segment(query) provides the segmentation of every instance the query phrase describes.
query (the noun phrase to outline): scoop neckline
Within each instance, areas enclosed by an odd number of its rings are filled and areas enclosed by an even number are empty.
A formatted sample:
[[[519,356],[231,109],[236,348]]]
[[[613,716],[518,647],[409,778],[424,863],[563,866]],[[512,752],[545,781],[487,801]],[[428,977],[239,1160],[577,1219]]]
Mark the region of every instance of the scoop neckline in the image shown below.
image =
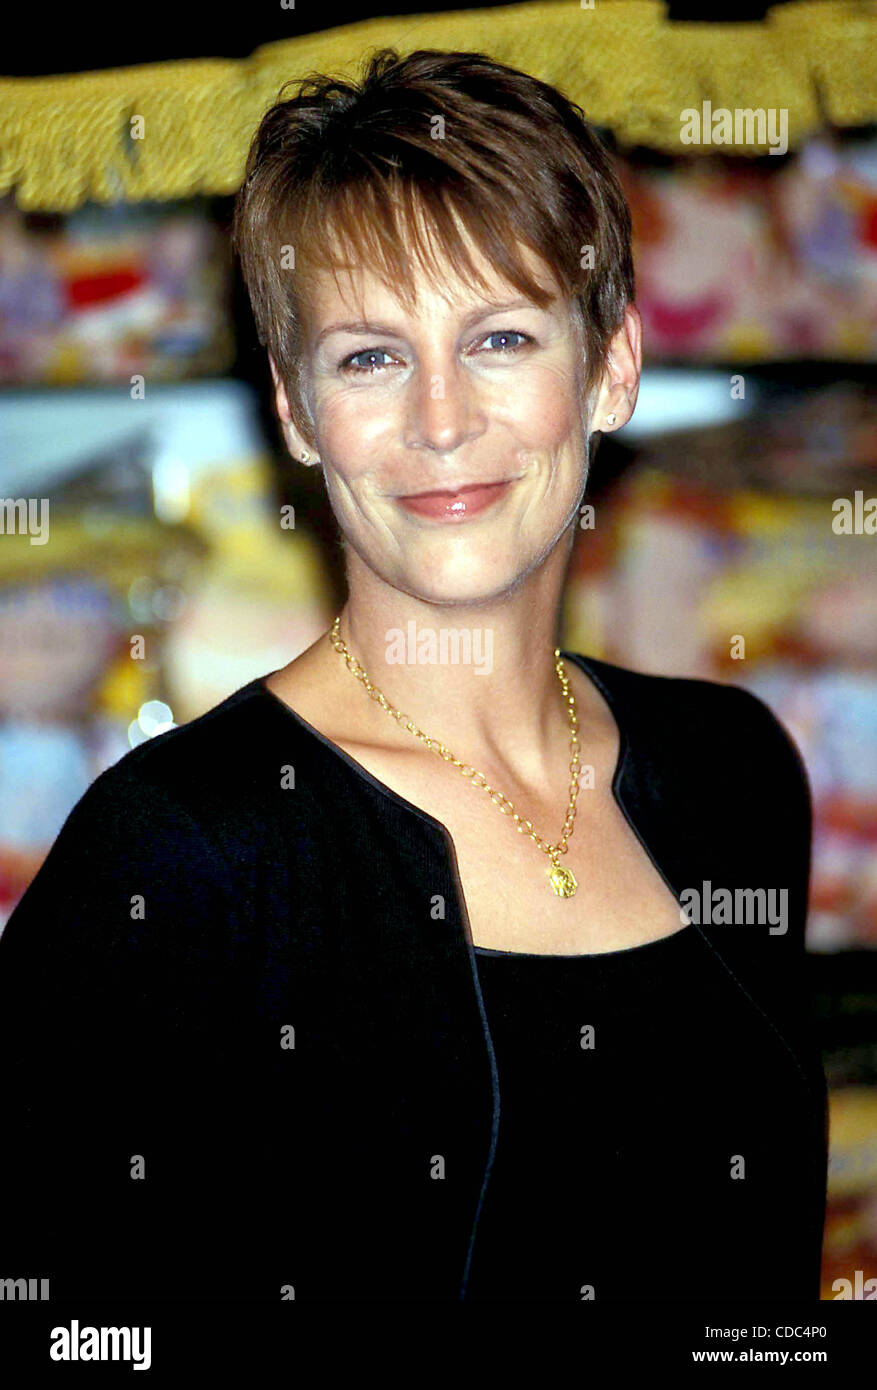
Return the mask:
[[[366,783],[399,808],[418,817],[453,843],[447,826],[380,780],[355,758],[309,722],[297,711],[264,683],[273,671],[252,681],[253,687],[338,758],[345,763]],[[573,660],[604,698],[619,735],[619,748],[610,786],[615,800],[634,832],[640,838],[620,799],[619,790],[630,747],[629,726],[620,719],[617,706],[611,691],[590,667],[590,659],[584,655],[561,649],[561,658]]]
[[[273,671],[251,682],[251,686],[289,717],[305,732],[351,769],[357,776],[397,809],[418,818],[443,839],[458,881],[460,904],[467,927],[469,946],[474,955],[491,949],[476,946],[472,938],[453,837],[445,824],[389,787],[346,751],[311,724],[297,711],[264,683]],[[618,753],[610,785],[614,800],[656,871],[675,900],[679,901],[677,894],[640,833],[621,796],[621,786],[627,770],[632,747],[630,714],[623,720],[611,684],[604,681],[593,667],[593,658],[561,648],[560,657],[573,661],[604,698],[619,735]],[[613,959],[663,944],[696,928],[695,924],[690,923],[666,937],[614,951],[568,955],[552,953],[505,952],[495,953],[507,957],[536,960]]]
[[[499,950],[472,945],[476,956],[496,957],[515,959],[575,961],[574,960],[600,961],[604,959],[612,960],[649,950],[651,948],[666,946],[680,937],[686,936],[694,931],[694,924],[689,922],[665,936],[631,946],[605,952],[581,953],[542,953]]]

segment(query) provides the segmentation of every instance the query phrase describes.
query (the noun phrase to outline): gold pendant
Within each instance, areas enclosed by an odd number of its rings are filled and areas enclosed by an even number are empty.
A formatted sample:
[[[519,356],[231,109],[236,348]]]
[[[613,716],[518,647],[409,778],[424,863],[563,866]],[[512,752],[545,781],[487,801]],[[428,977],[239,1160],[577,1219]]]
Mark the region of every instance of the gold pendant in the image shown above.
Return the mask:
[[[555,862],[548,872],[553,891],[558,897],[568,898],[574,895],[577,889],[577,881],[571,870]]]

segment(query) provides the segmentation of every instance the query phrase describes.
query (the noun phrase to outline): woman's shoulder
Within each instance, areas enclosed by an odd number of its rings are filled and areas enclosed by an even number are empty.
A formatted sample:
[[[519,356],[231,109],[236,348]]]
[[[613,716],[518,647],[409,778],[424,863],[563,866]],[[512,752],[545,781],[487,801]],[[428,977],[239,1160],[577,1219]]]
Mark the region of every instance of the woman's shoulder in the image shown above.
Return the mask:
[[[206,790],[215,785],[239,790],[242,783],[264,777],[266,765],[276,770],[285,750],[297,749],[302,743],[302,728],[293,717],[277,718],[282,712],[276,699],[265,689],[262,677],[253,679],[198,716],[150,738],[130,749],[95,780],[91,789],[120,794],[149,786],[171,795],[178,792],[184,799],[195,789]]]
[[[179,851],[185,843],[206,851],[209,841],[238,842],[251,835],[255,841],[265,832],[259,807],[270,807],[270,788],[281,786],[283,764],[296,760],[304,743],[295,719],[277,723],[274,699],[265,691],[260,678],[251,681],[192,720],[161,733],[132,748],[97,776],[71,811],[59,837],[71,844],[74,839],[94,844],[97,836],[105,845],[174,843]]]
[[[680,765],[717,767],[717,753],[737,780],[748,773],[762,781],[778,778],[804,791],[809,799],[809,784],[802,755],[791,733],[762,698],[742,685],[705,678],[645,672],[570,651],[585,667],[609,702],[620,726],[635,734],[641,747],[646,743],[670,753]]]
[[[147,894],[151,930],[164,914],[168,922],[221,914],[240,890],[242,877],[261,871],[279,821],[269,788],[280,788],[283,758],[296,758],[295,724],[279,739],[272,717],[270,696],[263,699],[260,681],[252,681],[192,721],[164,732],[132,749],[98,775],[71,810],[31,884],[12,913],[2,938],[6,952],[32,919],[64,921],[71,913],[94,921],[96,931],[105,915],[123,921],[120,894]]]

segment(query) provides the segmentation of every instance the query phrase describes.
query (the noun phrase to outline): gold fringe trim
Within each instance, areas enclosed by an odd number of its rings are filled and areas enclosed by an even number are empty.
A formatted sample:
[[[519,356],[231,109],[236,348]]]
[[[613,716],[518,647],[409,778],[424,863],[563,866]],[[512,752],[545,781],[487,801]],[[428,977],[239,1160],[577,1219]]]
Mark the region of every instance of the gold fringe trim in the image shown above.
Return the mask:
[[[739,24],[669,23],[662,0],[595,0],[591,10],[572,0],[540,0],[505,8],[384,18],[264,45],[246,59],[182,61],[47,78],[0,79],[0,194],[13,188],[20,209],[67,212],[88,201],[151,200],[235,193],[242,177],[248,145],[263,112],[276,100],[280,85],[314,70],[343,74],[356,72],[366,51],[387,44],[405,53],[420,47],[482,51],[562,88],[596,124],[610,128],[622,143],[688,156],[720,150],[750,155],[768,152],[749,146],[697,146],[680,144],[680,112],[709,100],[713,107],[787,110],[789,148],[795,148],[825,124],[862,125],[877,119],[873,64],[877,41],[876,0],[804,0],[772,8],[763,22]],[[142,117],[143,139],[131,139],[132,117]]]

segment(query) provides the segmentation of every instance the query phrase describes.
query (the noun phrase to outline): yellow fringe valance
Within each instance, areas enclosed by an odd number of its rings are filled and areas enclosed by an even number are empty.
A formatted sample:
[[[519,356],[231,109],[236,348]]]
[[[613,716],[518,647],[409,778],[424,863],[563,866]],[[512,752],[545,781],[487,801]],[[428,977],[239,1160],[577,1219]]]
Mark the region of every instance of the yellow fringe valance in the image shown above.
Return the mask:
[[[681,113],[708,100],[713,108],[787,111],[789,148],[794,148],[826,124],[854,127],[877,119],[874,70],[877,47],[877,6],[873,0],[804,0],[772,8],[763,21],[742,24],[669,22],[662,0],[580,0],[538,0],[508,7],[377,19],[265,45],[244,60],[212,59],[172,62],[57,77],[0,79],[0,195],[11,189],[21,210],[70,211],[87,201],[164,200],[199,194],[231,194],[239,187],[251,134],[283,83],[315,69],[345,75],[357,70],[366,51],[387,44],[404,53],[420,47],[481,51],[556,85],[582,105],[591,122],[611,129],[621,142],[689,156],[718,148],[680,142]],[[765,154],[758,146],[724,144],[723,152]]]

